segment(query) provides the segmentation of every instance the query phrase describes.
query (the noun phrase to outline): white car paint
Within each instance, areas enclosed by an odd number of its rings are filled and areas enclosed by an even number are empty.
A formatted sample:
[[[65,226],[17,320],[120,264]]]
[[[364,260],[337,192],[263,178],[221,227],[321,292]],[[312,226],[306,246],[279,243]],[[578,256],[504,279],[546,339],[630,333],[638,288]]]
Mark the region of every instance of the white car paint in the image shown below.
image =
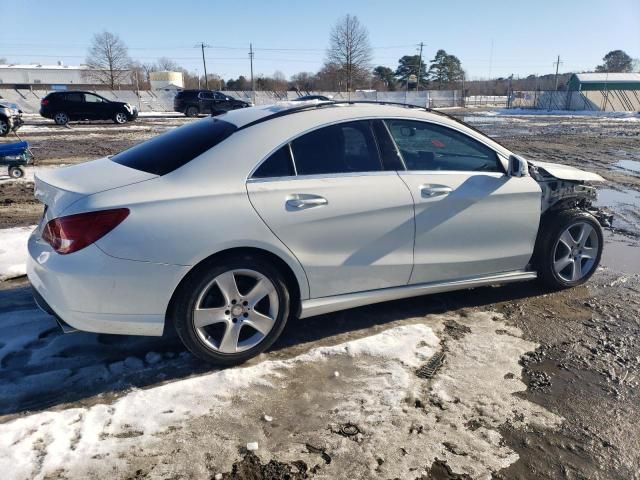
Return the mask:
[[[162,334],[167,307],[179,283],[192,268],[215,253],[234,248],[256,248],[277,256],[291,269],[300,292],[302,317],[421,293],[533,278],[536,272],[524,271],[532,252],[540,213],[540,188],[530,176],[509,177],[505,174],[388,171],[366,174],[301,176],[285,179],[249,179],[250,175],[266,157],[291,139],[330,124],[361,119],[397,118],[430,122],[460,131],[495,150],[506,172],[510,151],[477,132],[448,118],[419,110],[380,105],[344,105],[294,112],[250,126],[246,125],[292,107],[279,105],[241,109],[217,117],[242,128],[184,166],[160,177],[120,165],[106,158],[36,176],[36,196],[48,206],[45,217],[29,240],[28,276],[35,288],[62,319],[75,328],[96,332],[156,335]],[[130,209],[130,215],[112,231],[88,247],[68,255],[59,255],[41,238],[43,223],[59,216],[122,207]],[[451,187],[451,193],[433,202],[420,197],[420,188],[424,185]],[[316,196],[327,201],[303,209],[287,208],[287,201]]]

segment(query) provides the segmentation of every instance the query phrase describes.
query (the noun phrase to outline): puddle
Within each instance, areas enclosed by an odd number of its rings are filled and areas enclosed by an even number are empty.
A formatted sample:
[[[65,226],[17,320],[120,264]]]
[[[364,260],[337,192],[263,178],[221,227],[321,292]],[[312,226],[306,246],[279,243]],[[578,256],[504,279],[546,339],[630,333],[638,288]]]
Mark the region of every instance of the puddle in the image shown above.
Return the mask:
[[[640,246],[639,242],[619,234],[613,233],[609,231],[605,231],[605,245],[602,257],[601,264],[615,271],[627,274],[640,274]]]
[[[640,161],[634,160],[620,160],[613,165],[616,169],[624,171],[628,173],[635,174],[640,174]]]
[[[605,206],[614,208],[618,205],[635,205],[640,207],[640,192],[635,190],[626,188],[619,190],[608,188],[598,189],[598,198],[596,202],[596,206]]]

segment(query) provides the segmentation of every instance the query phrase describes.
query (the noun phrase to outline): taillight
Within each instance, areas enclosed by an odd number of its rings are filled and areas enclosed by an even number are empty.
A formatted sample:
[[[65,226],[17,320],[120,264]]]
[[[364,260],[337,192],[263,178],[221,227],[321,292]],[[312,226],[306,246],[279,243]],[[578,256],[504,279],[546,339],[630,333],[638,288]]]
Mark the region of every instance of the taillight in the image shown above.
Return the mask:
[[[41,102],[41,106],[47,106],[49,104],[49,100],[47,99],[42,99]]]
[[[129,215],[129,209],[125,208],[97,211],[78,214],[61,217],[49,221],[44,228],[42,237],[58,254],[69,254],[87,247],[111,231]]]

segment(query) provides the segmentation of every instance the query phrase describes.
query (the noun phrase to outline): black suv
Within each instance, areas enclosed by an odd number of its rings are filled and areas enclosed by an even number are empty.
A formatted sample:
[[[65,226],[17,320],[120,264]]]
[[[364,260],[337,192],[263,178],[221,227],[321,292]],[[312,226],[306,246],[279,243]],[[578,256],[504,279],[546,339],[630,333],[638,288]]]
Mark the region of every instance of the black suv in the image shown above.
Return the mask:
[[[235,109],[249,107],[249,103],[230,97],[218,91],[202,90],[184,90],[177,93],[174,99],[174,111],[183,113],[189,117],[193,117],[199,114],[207,114],[216,115]]]
[[[40,115],[46,118],[51,118],[59,125],[65,125],[71,120],[112,120],[119,125],[136,119],[138,115],[137,108],[127,103],[108,100],[92,92],[80,91],[68,91],[66,92],[52,92],[41,100]]]

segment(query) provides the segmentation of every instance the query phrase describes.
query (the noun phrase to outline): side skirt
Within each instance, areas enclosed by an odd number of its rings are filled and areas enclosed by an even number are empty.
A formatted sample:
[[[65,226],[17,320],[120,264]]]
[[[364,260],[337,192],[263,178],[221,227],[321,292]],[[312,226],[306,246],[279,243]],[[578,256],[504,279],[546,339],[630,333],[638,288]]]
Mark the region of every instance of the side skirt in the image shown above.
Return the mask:
[[[304,300],[302,304],[300,318],[304,318],[342,310],[356,307],[371,304],[424,295],[485,286],[537,279],[537,273],[528,271],[515,271],[474,278],[452,281],[411,285],[326,297]]]

